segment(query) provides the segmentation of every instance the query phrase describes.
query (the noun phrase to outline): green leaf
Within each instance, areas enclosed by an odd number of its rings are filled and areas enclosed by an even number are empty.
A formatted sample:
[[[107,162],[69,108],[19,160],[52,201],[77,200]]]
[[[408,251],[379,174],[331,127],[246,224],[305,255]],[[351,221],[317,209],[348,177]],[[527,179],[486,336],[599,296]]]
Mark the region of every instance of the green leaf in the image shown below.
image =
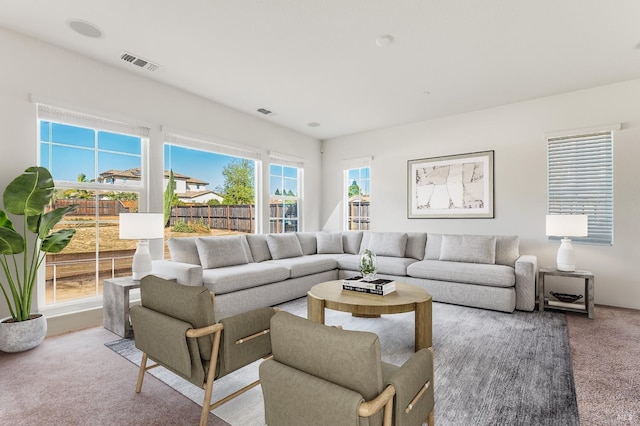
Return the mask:
[[[40,226],[40,222],[42,217],[42,213],[37,215],[29,216],[26,217],[27,222],[27,226],[28,228],[32,233],[37,234]]]
[[[48,236],[43,240],[40,248],[43,252],[50,253],[58,253],[64,249],[69,243],[76,232],[76,229],[64,229],[57,231]]]
[[[0,226],[1,228],[5,228],[16,231],[15,230],[11,221],[4,211],[0,210]]]
[[[75,211],[78,207],[78,205],[69,205],[71,206],[57,208],[43,215],[37,231],[40,239],[45,239],[56,224],[62,220],[64,216],[70,212]]]
[[[0,227],[0,254],[7,255],[11,255],[21,253],[25,250],[25,242],[22,236],[14,230],[6,227]]]
[[[36,216],[43,213],[45,208],[49,203],[53,194],[54,188],[53,178],[47,169],[42,167],[29,167],[24,173],[13,180],[5,189],[3,196],[4,206],[8,212],[17,215]]]

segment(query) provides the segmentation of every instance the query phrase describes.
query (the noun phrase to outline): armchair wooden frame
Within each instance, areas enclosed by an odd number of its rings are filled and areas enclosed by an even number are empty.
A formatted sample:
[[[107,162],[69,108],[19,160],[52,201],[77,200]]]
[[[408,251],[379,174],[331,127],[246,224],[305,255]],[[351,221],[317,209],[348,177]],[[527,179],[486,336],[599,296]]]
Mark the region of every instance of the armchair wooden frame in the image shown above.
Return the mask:
[[[202,386],[205,390],[201,413],[200,426],[206,425],[210,411],[244,393],[260,384],[260,380],[255,381],[237,391],[230,394],[213,403],[211,403],[219,352],[221,336],[225,326],[220,323],[216,323],[205,327],[192,329],[187,330],[185,334],[187,338],[196,338],[213,335],[213,341],[209,368],[207,374],[205,381]],[[156,367],[161,365],[157,363],[146,366],[148,358],[147,354],[143,351],[135,392],[140,393],[142,388],[145,372]],[[238,345],[248,342],[258,337],[269,333],[271,329],[266,329],[257,333],[238,339],[235,343]],[[262,359],[270,359],[270,355]],[[273,308],[277,312],[279,308]]]
[[[377,413],[382,409],[384,409],[383,420],[383,426],[392,426],[393,412],[393,401],[396,391],[393,385],[388,385],[377,397],[370,401],[363,402],[359,407],[358,415],[362,417],[369,417]],[[427,381],[421,388],[404,410],[408,414],[422,397],[431,385],[432,387],[432,381]],[[431,410],[426,421],[429,426],[434,426],[434,410]],[[430,352],[434,353],[433,349],[429,348]]]

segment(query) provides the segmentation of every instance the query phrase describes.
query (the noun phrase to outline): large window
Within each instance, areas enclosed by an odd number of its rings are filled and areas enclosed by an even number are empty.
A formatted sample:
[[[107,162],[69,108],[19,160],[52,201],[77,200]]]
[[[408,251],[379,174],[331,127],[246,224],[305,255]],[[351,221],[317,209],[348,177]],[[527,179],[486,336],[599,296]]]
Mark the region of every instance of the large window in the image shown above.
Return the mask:
[[[167,232],[170,237],[182,237],[200,235],[227,235],[245,233],[254,233],[256,229],[256,183],[259,165],[257,153],[237,149],[169,133],[165,135],[164,154],[164,175],[165,207],[169,216]]]
[[[573,237],[573,241],[601,244],[612,244],[613,240],[613,129],[581,132],[574,134],[547,137],[548,159],[548,214],[581,214],[588,215],[588,236],[583,238]]]
[[[299,231],[300,174],[301,170],[299,168],[275,163],[271,163],[269,170],[270,188],[269,192],[270,196],[269,200],[270,218],[270,232],[275,233],[294,232]]]
[[[367,163],[359,167],[354,167],[345,169],[344,188],[345,199],[344,204],[346,208],[344,229],[349,230],[370,230],[370,168],[368,164],[368,159],[364,159],[361,163]]]
[[[119,212],[137,212],[140,208],[140,197],[147,190],[143,157],[145,144],[149,132],[147,128],[100,118],[38,104],[39,163],[50,170],[55,181],[56,191],[52,200],[51,209],[76,203],[79,207],[58,224],[57,228],[76,228],[76,233],[71,242],[61,253],[46,255],[44,294],[44,304],[49,305],[101,296],[103,279],[129,275],[136,241],[119,240]]]

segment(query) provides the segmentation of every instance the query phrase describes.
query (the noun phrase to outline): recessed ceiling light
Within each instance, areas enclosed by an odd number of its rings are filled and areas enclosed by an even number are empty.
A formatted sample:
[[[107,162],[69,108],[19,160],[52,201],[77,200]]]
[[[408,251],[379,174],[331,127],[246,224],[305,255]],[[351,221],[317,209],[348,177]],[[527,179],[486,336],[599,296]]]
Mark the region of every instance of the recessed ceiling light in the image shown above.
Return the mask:
[[[393,42],[394,38],[392,35],[386,34],[385,35],[379,36],[376,40],[376,44],[381,47],[386,46]]]
[[[306,125],[309,127],[319,127],[320,125],[320,123],[316,122],[310,122]]]
[[[425,90],[421,92],[423,93],[422,94],[426,96],[431,94],[430,91],[426,90]]]
[[[72,19],[66,22],[72,30],[81,35],[92,38],[100,38],[103,36],[103,32],[98,27],[91,23],[87,21],[76,19]]]

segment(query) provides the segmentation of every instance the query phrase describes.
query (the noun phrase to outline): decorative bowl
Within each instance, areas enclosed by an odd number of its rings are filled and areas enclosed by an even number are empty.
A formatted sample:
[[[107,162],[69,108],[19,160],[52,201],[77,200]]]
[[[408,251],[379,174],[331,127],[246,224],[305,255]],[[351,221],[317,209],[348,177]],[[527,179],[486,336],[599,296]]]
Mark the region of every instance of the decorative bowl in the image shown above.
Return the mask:
[[[578,295],[562,293],[550,292],[550,294],[558,300],[562,302],[569,303],[573,303],[582,298],[584,296],[582,295]]]

